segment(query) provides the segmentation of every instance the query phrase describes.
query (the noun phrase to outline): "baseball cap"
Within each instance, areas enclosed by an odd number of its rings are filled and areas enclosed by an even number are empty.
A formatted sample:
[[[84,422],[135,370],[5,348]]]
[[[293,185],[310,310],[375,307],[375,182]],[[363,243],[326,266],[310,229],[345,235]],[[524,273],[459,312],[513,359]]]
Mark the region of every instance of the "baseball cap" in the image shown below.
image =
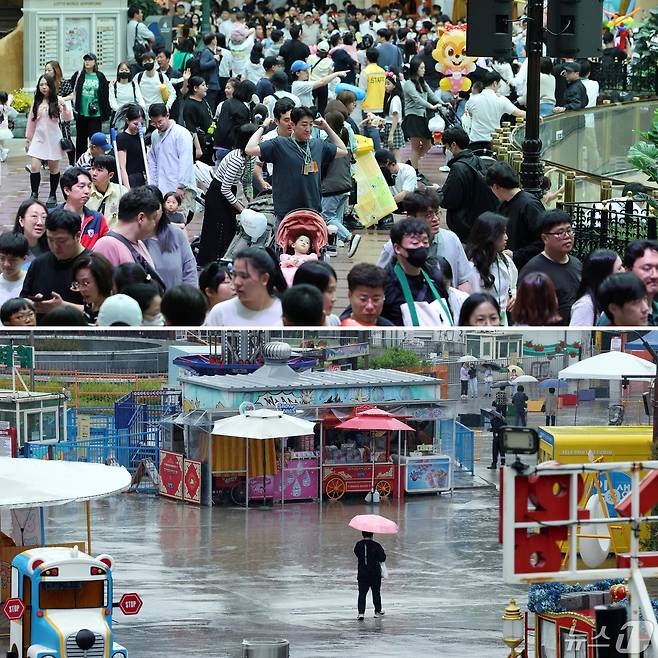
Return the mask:
[[[291,66],[291,73],[296,73],[300,71],[304,71],[310,69],[309,65],[305,62],[301,60],[295,60]]]
[[[111,144],[108,142],[105,134],[101,132],[98,132],[93,134],[90,138],[90,142],[92,146],[102,147],[107,154],[112,148]]]
[[[566,71],[575,72],[580,72],[581,68],[579,63],[575,62],[569,62],[565,64],[564,68]]]
[[[97,326],[114,326],[118,325],[129,326],[141,326],[143,319],[142,312],[138,303],[135,299],[124,294],[117,294],[111,296],[104,301],[100,308],[97,321]]]
[[[328,42],[323,40],[324,41],[320,41],[317,45],[317,51],[325,52],[329,52],[330,47]]]
[[[97,57],[95,53],[91,52],[88,53],[87,53],[83,56],[83,60],[97,60]]]

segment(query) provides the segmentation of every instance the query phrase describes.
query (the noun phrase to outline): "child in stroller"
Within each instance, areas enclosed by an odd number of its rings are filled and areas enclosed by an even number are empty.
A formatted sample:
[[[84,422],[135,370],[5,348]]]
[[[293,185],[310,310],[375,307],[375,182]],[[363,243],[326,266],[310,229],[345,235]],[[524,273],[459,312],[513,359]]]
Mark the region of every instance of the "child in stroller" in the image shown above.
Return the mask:
[[[276,237],[276,243],[281,250],[280,261],[282,272],[289,286],[291,286],[297,269],[304,261],[321,259],[327,260],[327,249],[328,241],[327,226],[322,216],[312,210],[301,209],[290,212],[286,215],[279,226]]]

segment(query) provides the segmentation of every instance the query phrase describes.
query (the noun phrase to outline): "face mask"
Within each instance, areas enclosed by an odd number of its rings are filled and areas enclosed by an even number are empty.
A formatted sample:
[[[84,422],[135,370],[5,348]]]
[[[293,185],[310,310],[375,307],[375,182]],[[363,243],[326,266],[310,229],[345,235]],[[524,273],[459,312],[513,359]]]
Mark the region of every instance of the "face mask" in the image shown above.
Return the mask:
[[[119,80],[129,80],[131,75],[130,72],[119,72],[118,76],[117,76]]]
[[[165,322],[164,321],[164,317],[161,312],[159,313],[151,319],[143,319],[142,326],[164,326]]]
[[[144,70],[149,71],[154,69],[154,62],[149,62],[151,63],[147,63],[143,64],[143,66]]]
[[[419,247],[412,249],[407,249],[407,256],[406,258],[410,265],[414,267],[423,267],[425,264],[429,256],[429,247]]]

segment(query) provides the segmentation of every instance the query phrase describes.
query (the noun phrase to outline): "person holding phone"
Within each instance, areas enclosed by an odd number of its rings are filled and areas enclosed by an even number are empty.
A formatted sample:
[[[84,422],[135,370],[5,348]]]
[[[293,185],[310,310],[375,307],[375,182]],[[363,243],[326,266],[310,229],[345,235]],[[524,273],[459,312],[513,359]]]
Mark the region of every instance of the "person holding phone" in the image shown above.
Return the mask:
[[[38,320],[53,309],[66,305],[74,306],[83,312],[83,300],[79,290],[72,290],[73,272],[76,263],[84,256],[88,256],[90,252],[81,244],[81,217],[74,212],[60,208],[51,211],[46,220],[46,234],[50,251],[38,257],[32,261],[26,275],[20,296],[34,302]]]

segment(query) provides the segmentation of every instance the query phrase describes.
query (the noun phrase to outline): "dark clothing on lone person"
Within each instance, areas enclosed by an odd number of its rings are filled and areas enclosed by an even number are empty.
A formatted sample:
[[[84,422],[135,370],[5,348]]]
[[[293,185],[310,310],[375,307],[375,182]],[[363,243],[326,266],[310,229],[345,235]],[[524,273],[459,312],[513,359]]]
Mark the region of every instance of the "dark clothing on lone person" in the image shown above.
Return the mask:
[[[508,218],[507,229],[508,242],[506,247],[513,252],[513,260],[519,271],[532,258],[543,251],[543,243],[541,239],[541,217],[545,211],[543,204],[536,196],[522,189],[509,201],[502,202],[499,209],[500,214]]]
[[[369,588],[372,592],[373,603],[376,613],[381,612],[382,608],[380,591],[381,585],[381,570],[380,563],[385,562],[386,556],[382,545],[372,539],[362,539],[355,544],[354,551],[358,561],[358,566],[357,579],[359,588],[358,603],[358,611],[359,615],[365,614],[366,600],[366,596]]]
[[[286,74],[290,75],[291,73],[290,69],[293,63],[298,60],[305,61],[307,57],[311,54],[308,46],[299,39],[286,39],[280,49],[279,54],[284,60]]]
[[[566,110],[571,111],[587,108],[588,100],[587,92],[582,80],[578,79],[568,84],[565,91],[565,102],[564,106]]]

